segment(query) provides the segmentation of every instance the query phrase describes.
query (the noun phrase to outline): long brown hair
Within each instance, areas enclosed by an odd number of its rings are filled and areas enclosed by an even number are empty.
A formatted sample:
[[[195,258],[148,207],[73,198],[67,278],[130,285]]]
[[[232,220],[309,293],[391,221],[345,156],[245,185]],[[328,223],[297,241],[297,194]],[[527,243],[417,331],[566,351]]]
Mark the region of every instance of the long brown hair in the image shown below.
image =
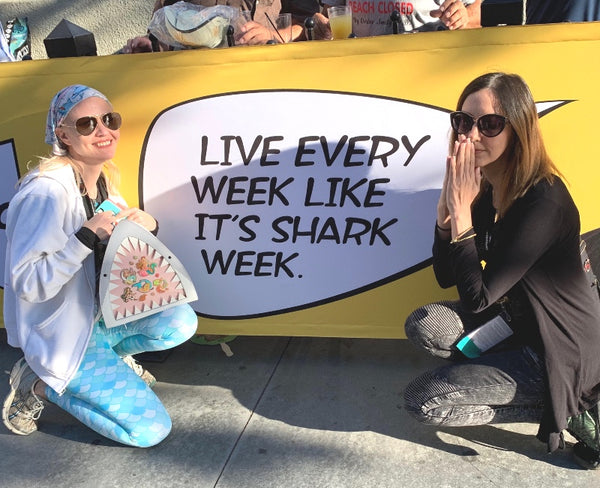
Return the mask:
[[[495,189],[499,197],[500,204],[498,210],[499,215],[503,216],[514,201],[522,196],[534,185],[544,179],[552,182],[555,175],[562,176],[546,151],[539,124],[539,120],[534,100],[528,85],[519,75],[499,72],[491,72],[478,77],[467,85],[458,99],[457,110],[461,110],[466,98],[471,94],[486,88],[493,92],[495,113],[506,116],[513,131],[504,155],[506,165],[501,187]],[[451,142],[457,140],[458,134],[452,129]],[[484,177],[482,189],[489,184]]]

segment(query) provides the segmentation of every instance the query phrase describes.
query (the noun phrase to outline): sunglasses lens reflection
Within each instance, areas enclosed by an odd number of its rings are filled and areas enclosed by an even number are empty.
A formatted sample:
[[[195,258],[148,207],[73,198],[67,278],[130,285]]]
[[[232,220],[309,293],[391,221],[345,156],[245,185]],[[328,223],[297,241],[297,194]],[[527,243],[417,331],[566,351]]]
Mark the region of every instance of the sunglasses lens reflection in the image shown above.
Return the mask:
[[[501,133],[505,125],[505,121],[504,117],[494,114],[489,114],[481,117],[478,121],[478,128],[482,134],[488,137],[492,137],[496,136]]]
[[[120,128],[122,121],[120,114],[115,112],[110,112],[102,116],[102,121],[105,126],[111,130],[116,130]]]
[[[78,119],[75,123],[76,130],[82,135],[88,135],[92,133],[96,127],[97,123],[95,117],[86,116]]]
[[[76,130],[82,135],[85,136],[89,135],[96,129],[98,122],[97,116],[86,116],[78,119],[75,123]],[[100,116],[101,119],[104,126],[111,130],[115,130],[119,129],[122,123],[122,119],[119,113],[115,112],[110,112]]]
[[[467,114],[459,112],[451,113],[451,124],[453,129],[459,134],[465,134],[469,132],[474,124],[474,119]]]
[[[497,114],[487,114],[477,119],[477,128],[481,134],[487,137],[494,137],[498,135],[503,131],[506,124],[506,118]],[[466,134],[471,131],[472,128],[475,123],[475,119],[467,113],[459,112],[453,112],[450,116],[452,129],[459,134]]]

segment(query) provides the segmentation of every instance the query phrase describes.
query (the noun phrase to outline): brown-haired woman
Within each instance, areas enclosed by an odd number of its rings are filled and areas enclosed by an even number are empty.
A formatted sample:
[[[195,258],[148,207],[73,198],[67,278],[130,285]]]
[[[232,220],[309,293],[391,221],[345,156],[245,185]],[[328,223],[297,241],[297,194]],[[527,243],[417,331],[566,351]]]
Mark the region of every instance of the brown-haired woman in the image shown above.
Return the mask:
[[[434,425],[461,426],[508,422],[539,422],[538,437],[553,451],[563,444],[562,431],[567,427],[581,441],[574,447],[577,460],[588,469],[598,467],[600,456],[598,405],[600,388],[600,303],[589,285],[580,262],[580,215],[559,173],[544,148],[536,107],[528,86],[518,74],[488,73],[470,82],[459,98],[456,112],[451,113],[451,149],[437,213],[433,252],[434,272],[441,287],[457,286],[459,301],[434,303],[415,310],[405,323],[407,338],[433,355],[454,361],[411,382],[405,392],[406,409],[421,422]],[[491,340],[485,347],[478,338],[466,335],[475,331]],[[578,428],[573,420],[585,418]]]

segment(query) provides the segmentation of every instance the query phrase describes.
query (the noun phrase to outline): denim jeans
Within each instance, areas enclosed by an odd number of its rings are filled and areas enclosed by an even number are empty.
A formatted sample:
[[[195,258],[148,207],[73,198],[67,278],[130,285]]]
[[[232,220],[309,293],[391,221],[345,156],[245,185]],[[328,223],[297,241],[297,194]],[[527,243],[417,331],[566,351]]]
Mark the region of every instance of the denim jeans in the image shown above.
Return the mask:
[[[426,424],[450,426],[463,426],[510,422],[540,422],[545,392],[545,370],[542,358],[530,347],[511,343],[510,339],[484,353],[479,358],[467,359],[454,347],[463,335],[490,319],[493,312],[478,314],[469,314],[462,310],[459,302],[444,301],[427,305],[416,310],[407,319],[405,326],[407,337],[414,344],[435,356],[448,359],[451,363],[422,375],[411,382],[404,392],[406,410],[419,421]]]

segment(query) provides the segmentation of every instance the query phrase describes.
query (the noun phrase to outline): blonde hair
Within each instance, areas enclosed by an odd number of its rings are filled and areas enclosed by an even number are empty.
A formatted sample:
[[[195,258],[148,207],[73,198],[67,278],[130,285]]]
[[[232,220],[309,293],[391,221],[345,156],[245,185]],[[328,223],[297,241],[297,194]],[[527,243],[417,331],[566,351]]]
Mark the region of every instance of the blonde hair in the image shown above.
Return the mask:
[[[475,79],[467,85],[458,99],[457,110],[461,110],[466,98],[471,94],[486,88],[491,90],[494,98],[494,108],[497,113],[506,117],[512,129],[511,136],[503,156],[506,162],[504,174],[500,187],[495,189],[498,193],[500,204],[498,210],[499,215],[503,216],[516,199],[520,198],[533,186],[545,178],[551,183],[556,175],[563,177],[547,153],[541,132],[537,110],[529,87],[519,75],[495,72],[485,74]],[[458,138],[458,134],[452,129],[451,144]],[[482,183],[482,190],[490,184],[484,179]]]
[[[82,170],[79,164],[68,156],[59,156],[41,157],[37,166],[31,169],[27,174],[37,170],[41,176],[46,171],[50,171],[70,165],[73,169],[77,185],[84,188],[83,194],[87,193],[83,181]],[[111,159],[103,164],[102,172],[105,178],[108,194],[119,195],[120,177],[120,172],[116,164]],[[21,180],[26,176],[26,174]]]

